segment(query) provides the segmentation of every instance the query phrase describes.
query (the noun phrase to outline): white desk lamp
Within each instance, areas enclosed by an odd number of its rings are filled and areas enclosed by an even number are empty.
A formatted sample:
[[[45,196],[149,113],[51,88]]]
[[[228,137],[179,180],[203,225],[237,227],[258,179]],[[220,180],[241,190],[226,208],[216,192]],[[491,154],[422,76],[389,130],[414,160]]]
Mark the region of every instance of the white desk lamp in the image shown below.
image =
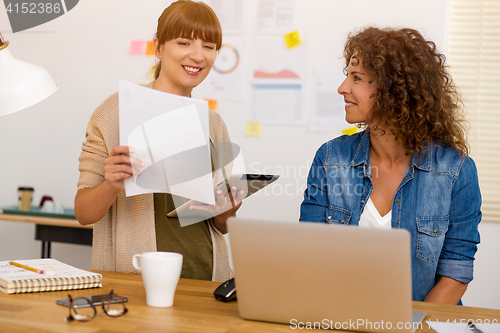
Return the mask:
[[[13,57],[10,51],[7,47],[9,42],[4,39],[0,32],[0,117],[22,110],[39,102],[51,95],[59,88],[48,72],[42,67],[19,60]]]

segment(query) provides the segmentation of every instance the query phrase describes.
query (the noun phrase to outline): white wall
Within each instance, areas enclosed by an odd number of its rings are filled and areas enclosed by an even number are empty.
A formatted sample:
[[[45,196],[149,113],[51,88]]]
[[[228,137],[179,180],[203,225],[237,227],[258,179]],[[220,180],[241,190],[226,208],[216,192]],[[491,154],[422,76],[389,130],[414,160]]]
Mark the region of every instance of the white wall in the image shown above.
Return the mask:
[[[500,223],[489,223],[484,221],[480,223],[479,229],[481,237],[481,242],[478,246],[478,251],[476,255],[474,275],[474,280],[470,283],[467,291],[463,298],[464,305],[471,306],[500,309],[500,289],[499,285],[500,277],[500,267],[498,257],[500,253],[500,246],[498,240],[498,235],[500,235]]]
[[[117,79],[124,79],[132,82],[147,81],[146,74],[153,61],[152,57],[127,55],[130,39],[152,39],[156,26],[157,17],[170,1],[106,0],[84,0],[64,16],[28,31],[11,34],[5,10],[0,7],[0,30],[11,43],[8,47],[16,58],[44,66],[52,75],[60,86],[59,90],[46,100],[22,112],[0,119],[0,154],[2,161],[0,168],[0,205],[15,205],[18,185],[26,185],[35,187],[34,203],[38,203],[43,195],[48,194],[67,207],[72,207],[78,176],[78,157],[90,114],[107,96],[117,90]],[[340,133],[313,133],[305,126],[264,126],[261,138],[244,137],[249,102],[247,93],[244,102],[219,102],[219,111],[227,123],[232,140],[241,146],[248,172],[277,172],[282,175],[273,192],[288,191],[283,195],[273,195],[272,191],[250,197],[239,210],[239,216],[263,219],[297,221],[308,169],[318,146]],[[356,3],[332,0],[298,0],[299,9],[298,28],[308,48],[308,66],[310,70],[325,68],[342,70],[342,49],[345,38],[349,32],[368,24],[409,26],[419,29],[428,38],[434,40],[440,49],[445,50],[446,14],[447,0],[402,1],[398,0],[361,0]],[[475,279],[464,299],[468,305],[500,308],[500,284],[496,283],[500,275],[495,257],[500,251],[493,238],[500,233],[500,225],[485,222],[480,226],[483,238],[477,257]],[[40,252],[40,243],[34,240],[34,225],[0,221],[0,260],[37,257]],[[90,265],[90,247],[85,246],[53,243],[53,257],[83,268]],[[256,0],[248,0],[245,5],[248,18],[247,41],[252,39]]]

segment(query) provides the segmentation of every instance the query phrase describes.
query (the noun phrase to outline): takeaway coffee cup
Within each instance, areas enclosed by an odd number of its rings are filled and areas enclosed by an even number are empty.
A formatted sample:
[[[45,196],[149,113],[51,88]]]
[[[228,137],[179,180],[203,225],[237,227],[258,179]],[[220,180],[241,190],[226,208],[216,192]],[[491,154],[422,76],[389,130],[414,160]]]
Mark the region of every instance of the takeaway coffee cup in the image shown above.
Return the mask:
[[[135,268],[141,271],[146,292],[147,305],[154,307],[169,307],[173,305],[174,296],[177,284],[181,273],[183,257],[181,254],[170,252],[148,252],[134,255],[132,261]]]
[[[24,211],[30,211],[31,209],[32,198],[34,190],[32,187],[18,187],[18,209]]]

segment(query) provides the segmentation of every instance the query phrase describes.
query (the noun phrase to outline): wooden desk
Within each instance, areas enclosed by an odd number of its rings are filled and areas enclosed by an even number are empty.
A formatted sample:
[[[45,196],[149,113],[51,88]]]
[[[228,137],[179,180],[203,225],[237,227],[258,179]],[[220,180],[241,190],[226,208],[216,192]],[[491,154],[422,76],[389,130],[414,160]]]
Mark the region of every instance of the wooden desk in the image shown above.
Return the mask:
[[[35,240],[42,240],[41,258],[50,258],[51,246],[51,241],[87,245],[92,245],[92,238],[93,236],[92,225],[83,226],[78,223],[76,219],[66,218],[61,218],[38,216],[15,214],[10,214],[0,213],[0,220],[19,222],[32,223],[36,224],[35,233]]]
[[[0,291],[0,332],[78,332],[83,333],[100,332],[115,333],[134,332],[184,332],[188,333],[201,332],[242,332],[246,333],[265,332],[286,332],[295,331],[288,325],[243,320],[238,316],[237,302],[223,303],[214,299],[213,292],[219,283],[215,282],[181,279],[177,288],[173,308],[153,308],[146,305],[145,293],[141,275],[100,271],[103,276],[103,288],[65,291],[6,295]],[[130,312],[120,318],[111,318],[101,314],[89,322],[64,322],[69,310],[55,303],[57,299],[67,298],[68,293],[75,297],[108,293],[111,289],[129,299],[127,306]],[[457,319],[481,319],[500,320],[500,311],[496,310],[433,304],[414,302],[414,310],[427,312],[426,319],[443,321]],[[417,332],[434,332],[425,325]]]

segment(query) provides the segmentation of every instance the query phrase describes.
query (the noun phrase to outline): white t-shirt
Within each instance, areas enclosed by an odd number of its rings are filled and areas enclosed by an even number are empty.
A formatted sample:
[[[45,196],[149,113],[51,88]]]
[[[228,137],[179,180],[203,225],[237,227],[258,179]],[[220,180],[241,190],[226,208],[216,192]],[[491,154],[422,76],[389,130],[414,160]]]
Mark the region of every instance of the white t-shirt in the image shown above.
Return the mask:
[[[382,217],[372,202],[370,197],[367,202],[361,215],[359,223],[359,227],[370,228],[382,228],[391,229],[391,218],[392,210],[388,212],[385,216]]]

